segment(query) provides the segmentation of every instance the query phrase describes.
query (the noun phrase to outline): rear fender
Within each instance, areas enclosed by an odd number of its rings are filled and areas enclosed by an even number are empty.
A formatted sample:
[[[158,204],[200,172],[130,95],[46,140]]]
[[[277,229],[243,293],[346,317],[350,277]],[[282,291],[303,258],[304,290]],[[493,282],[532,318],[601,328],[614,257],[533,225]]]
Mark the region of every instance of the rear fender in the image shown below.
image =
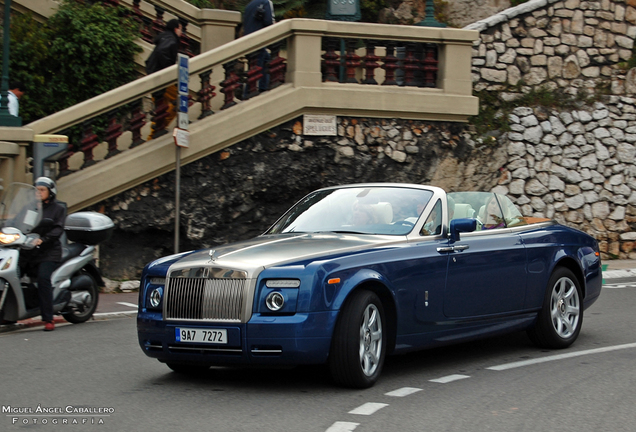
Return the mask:
[[[105,283],[98,268],[96,267],[95,263],[92,259],[90,262],[86,264],[83,268],[83,270],[91,276],[95,281],[99,287],[104,287]]]

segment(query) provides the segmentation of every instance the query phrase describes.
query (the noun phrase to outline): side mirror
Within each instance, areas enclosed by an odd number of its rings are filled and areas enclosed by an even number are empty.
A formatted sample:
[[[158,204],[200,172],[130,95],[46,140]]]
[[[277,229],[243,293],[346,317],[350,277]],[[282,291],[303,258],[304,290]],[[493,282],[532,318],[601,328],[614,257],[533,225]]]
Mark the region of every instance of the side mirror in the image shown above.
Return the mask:
[[[477,225],[477,220],[473,218],[463,218],[461,219],[457,219],[451,220],[450,224],[450,228],[449,237],[451,241],[460,241],[460,232],[475,232]]]

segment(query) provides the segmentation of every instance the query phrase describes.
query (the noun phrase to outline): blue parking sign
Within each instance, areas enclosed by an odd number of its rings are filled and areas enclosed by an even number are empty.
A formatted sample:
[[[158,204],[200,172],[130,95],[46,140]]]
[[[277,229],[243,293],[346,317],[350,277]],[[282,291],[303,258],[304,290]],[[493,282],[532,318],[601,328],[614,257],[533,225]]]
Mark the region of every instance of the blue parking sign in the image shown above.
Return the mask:
[[[179,95],[179,112],[187,113],[188,111],[189,100],[189,96],[187,95]]]
[[[179,54],[178,63],[178,90],[180,94],[188,94],[189,74],[189,57],[183,54]]]

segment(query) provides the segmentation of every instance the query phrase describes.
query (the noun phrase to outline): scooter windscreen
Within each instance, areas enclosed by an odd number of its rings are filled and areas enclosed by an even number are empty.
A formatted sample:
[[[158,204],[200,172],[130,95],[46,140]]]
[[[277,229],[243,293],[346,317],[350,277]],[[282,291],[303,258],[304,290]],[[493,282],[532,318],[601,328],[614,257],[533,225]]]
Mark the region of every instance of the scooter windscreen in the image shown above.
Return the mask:
[[[38,225],[42,218],[42,209],[41,202],[36,195],[36,189],[34,186],[22,183],[12,183],[5,192],[0,206],[1,218],[0,222],[2,227],[11,227],[19,229],[24,234],[28,234]]]

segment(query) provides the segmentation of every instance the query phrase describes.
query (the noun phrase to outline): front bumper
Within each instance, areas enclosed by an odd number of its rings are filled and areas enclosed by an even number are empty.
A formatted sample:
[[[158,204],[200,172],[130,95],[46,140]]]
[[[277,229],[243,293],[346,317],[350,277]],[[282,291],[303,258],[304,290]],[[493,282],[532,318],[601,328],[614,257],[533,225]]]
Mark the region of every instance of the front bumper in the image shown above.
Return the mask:
[[[138,341],[145,354],[162,362],[210,365],[284,365],[319,364],[327,362],[333,331],[337,316],[336,310],[312,313],[298,313],[291,316],[273,316],[254,314],[247,324],[215,324],[207,322],[163,321],[159,313],[140,312],[137,319]],[[175,327],[205,328],[210,329],[226,329],[228,343],[223,345],[182,343],[175,341]]]

